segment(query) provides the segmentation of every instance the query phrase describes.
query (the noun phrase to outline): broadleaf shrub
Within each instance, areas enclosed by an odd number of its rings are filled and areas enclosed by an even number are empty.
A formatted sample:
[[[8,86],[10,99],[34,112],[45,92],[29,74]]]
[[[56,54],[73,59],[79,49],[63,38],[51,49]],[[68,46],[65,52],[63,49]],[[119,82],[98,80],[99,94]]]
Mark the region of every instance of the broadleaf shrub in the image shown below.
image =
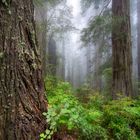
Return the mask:
[[[69,84],[70,83],[58,81],[56,82],[52,77],[48,78],[46,82],[46,86],[49,104],[48,108],[48,112],[44,112],[43,114],[46,118],[46,120],[49,126],[47,130],[40,135],[40,140],[53,139],[57,135],[61,135],[61,132],[72,135],[76,135],[77,140],[107,140],[111,139],[116,140],[140,140],[140,100],[135,100],[128,98],[122,98],[118,100],[107,101],[104,96],[97,93],[90,94],[88,102],[81,102],[75,97],[71,87]]]

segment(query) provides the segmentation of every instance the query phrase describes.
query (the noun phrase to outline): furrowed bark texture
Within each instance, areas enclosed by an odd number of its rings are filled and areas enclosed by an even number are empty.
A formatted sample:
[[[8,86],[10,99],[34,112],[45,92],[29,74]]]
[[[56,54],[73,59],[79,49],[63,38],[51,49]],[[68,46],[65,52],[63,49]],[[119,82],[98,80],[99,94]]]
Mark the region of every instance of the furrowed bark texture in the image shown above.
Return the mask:
[[[47,104],[44,98],[44,88],[42,75],[41,64],[36,37],[34,21],[33,16],[33,5],[32,0],[12,0],[5,3],[0,2],[0,140],[39,140],[39,134],[44,131],[46,126],[44,118],[42,116],[42,112],[47,110]]]
[[[131,40],[130,21],[130,1],[128,0],[113,0],[112,6],[113,20],[114,21],[113,23],[112,36],[113,54],[113,97],[116,98],[116,95],[119,94],[126,96],[132,96],[132,55]]]

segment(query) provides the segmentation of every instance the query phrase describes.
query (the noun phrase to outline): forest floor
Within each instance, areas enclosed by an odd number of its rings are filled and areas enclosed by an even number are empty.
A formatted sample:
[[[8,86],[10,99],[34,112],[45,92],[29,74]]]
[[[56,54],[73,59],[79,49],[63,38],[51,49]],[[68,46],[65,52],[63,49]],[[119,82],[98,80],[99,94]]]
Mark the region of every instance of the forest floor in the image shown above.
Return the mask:
[[[121,98],[117,100],[112,100],[101,94],[92,90],[87,87],[83,87],[77,90],[78,91],[73,91],[69,83],[60,81],[56,83],[56,79],[52,77],[48,77],[46,81],[47,96],[49,104],[47,113],[44,112],[43,114],[47,119],[48,125],[49,123],[49,128],[45,132],[40,135],[40,140],[46,140],[42,138],[52,139],[57,140],[55,139],[68,140],[93,140],[97,139],[104,140],[112,139],[117,140],[127,139],[132,140],[140,140],[140,99],[135,100],[130,98]]]

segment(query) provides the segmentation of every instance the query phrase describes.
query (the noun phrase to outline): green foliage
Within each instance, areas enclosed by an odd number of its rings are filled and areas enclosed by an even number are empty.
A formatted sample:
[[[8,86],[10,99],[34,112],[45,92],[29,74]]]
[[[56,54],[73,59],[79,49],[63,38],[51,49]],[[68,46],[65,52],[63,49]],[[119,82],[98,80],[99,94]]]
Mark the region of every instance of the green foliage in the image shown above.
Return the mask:
[[[110,15],[103,15],[101,16],[97,16],[91,20],[88,24],[88,27],[84,29],[83,28],[81,39],[85,44],[91,43],[95,42],[93,43],[96,43],[102,40],[106,46],[110,46],[108,44],[108,40],[110,40],[111,33],[112,27],[111,29],[112,19]],[[102,33],[100,32],[101,30],[102,32]],[[106,42],[104,41],[107,40]]]
[[[105,68],[102,73],[104,81],[104,82],[103,86],[104,84],[103,89],[103,94],[106,95],[108,96],[106,97],[110,97],[110,95],[112,88],[112,84],[111,86],[112,80],[112,68],[110,67],[106,68]]]
[[[102,0],[81,0],[81,3],[83,12],[84,12],[89,8],[92,6],[94,6],[95,9],[98,9],[100,4],[102,4],[100,3],[104,1]]]
[[[55,91],[57,84],[58,79],[55,77],[51,75],[47,75],[47,77],[45,79],[45,84],[46,82],[45,86],[47,94],[47,95],[52,96],[55,94]]]
[[[133,100],[129,98],[122,98],[118,100],[107,101],[105,97],[99,94],[92,91],[92,94],[89,94],[88,102],[83,102],[75,97],[70,85],[66,82],[62,82],[57,80],[57,84],[55,78],[49,76],[46,81],[46,85],[48,97],[49,104],[47,114],[45,111],[43,114],[46,118],[46,120],[49,125],[48,129],[40,135],[40,140],[51,139],[54,135],[59,134],[62,130],[69,134],[76,133],[78,140],[106,140],[110,139],[119,140],[125,139],[132,140],[140,140],[140,100]],[[87,92],[87,87],[83,90],[78,91],[83,91]]]
[[[104,119],[103,123],[104,127],[108,130],[110,137],[115,139],[118,140],[126,139],[131,140],[135,140],[139,139],[138,134],[140,129],[139,125],[140,119],[140,106],[139,102],[128,98],[123,98],[123,99],[112,101],[108,103],[108,104],[104,106]]]
[[[104,96],[99,94],[100,93],[94,93],[94,95],[91,95],[90,99],[87,105],[88,105],[89,108],[95,108],[99,110],[101,110],[102,109],[104,104],[107,102]]]
[[[76,94],[77,97],[80,102],[82,102],[87,103],[89,100],[91,93],[92,95],[94,91],[90,88],[88,84],[84,84],[84,85],[77,89]]]
[[[101,5],[103,9],[105,8],[110,4],[111,0],[81,0],[82,10],[85,11],[89,9],[90,7],[94,7],[96,9],[100,8]]]
[[[43,6],[44,3],[46,3],[52,6],[53,6],[57,5],[63,1],[65,0],[33,0],[35,6],[39,6],[37,7]]]
[[[84,108],[82,104],[72,95],[72,91],[70,86],[69,83],[59,82],[55,86],[53,85],[52,87],[51,83],[54,83],[54,79],[52,77],[48,77],[46,81],[46,89],[48,86],[47,93],[48,93],[49,96],[48,99],[49,103],[48,112],[43,114],[46,118],[49,125],[49,127],[45,132],[40,135],[40,139],[42,138],[47,139],[45,138],[50,139],[52,135],[56,133],[57,130],[59,132],[63,129],[61,128],[66,128],[66,130],[68,133],[72,131],[77,132],[78,136],[80,139],[89,140],[94,137],[95,139],[98,138],[103,138],[106,136],[105,131],[99,124],[100,124],[100,119],[102,116],[102,112],[94,108],[93,110],[90,108]],[[50,93],[49,94],[48,92],[52,92]]]

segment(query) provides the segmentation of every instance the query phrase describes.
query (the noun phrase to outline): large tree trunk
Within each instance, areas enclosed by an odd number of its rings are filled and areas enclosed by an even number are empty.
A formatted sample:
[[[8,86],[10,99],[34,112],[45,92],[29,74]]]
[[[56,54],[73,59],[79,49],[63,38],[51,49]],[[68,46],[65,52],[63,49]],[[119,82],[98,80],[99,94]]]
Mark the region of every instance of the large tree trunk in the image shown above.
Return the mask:
[[[131,40],[130,21],[130,1],[128,0],[113,0],[112,6],[113,20],[114,21],[113,23],[112,36],[113,54],[113,97],[116,98],[116,95],[119,94],[126,96],[131,96],[132,94],[132,55]]]
[[[45,122],[42,116],[42,112],[46,111],[47,105],[44,99],[44,88],[42,75],[41,64],[36,37],[34,21],[33,16],[33,5],[32,0],[8,0],[8,2],[0,2],[0,140],[39,140],[39,135],[45,128]]]
[[[138,47],[137,46],[138,52],[137,50],[138,54],[138,81],[140,82],[140,0],[137,0],[137,17],[138,21],[137,28],[137,45]],[[140,87],[140,83],[139,84],[139,89]]]

